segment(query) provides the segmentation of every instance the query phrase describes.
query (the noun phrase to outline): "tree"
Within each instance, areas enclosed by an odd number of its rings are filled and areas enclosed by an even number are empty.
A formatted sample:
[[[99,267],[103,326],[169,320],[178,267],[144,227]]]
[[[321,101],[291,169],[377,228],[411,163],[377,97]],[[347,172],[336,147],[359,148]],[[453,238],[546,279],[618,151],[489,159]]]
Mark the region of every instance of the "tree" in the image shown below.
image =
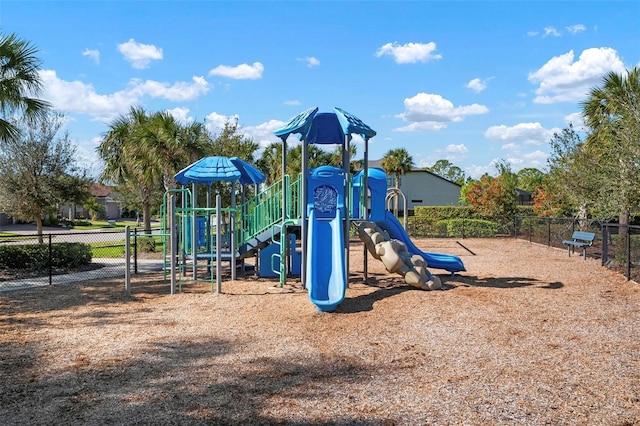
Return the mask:
[[[91,217],[92,222],[98,220],[98,214],[105,212],[105,206],[99,203],[95,197],[92,196],[87,199],[83,205],[83,208],[87,210]]]
[[[515,215],[517,206],[516,191],[517,175],[512,172],[509,164],[505,162],[501,162],[496,165],[499,175],[495,178],[485,173],[479,180],[470,182],[464,186],[461,192],[465,198],[465,201],[481,214],[490,217],[496,217],[504,219],[509,218]]]
[[[406,149],[402,148],[396,148],[398,149],[389,150],[382,159],[381,165],[387,174],[394,174],[395,188],[399,190],[400,186],[400,176],[410,171],[414,164],[412,158]],[[393,197],[394,205],[394,213],[397,214],[399,196]]]
[[[601,86],[593,88],[589,93],[588,98],[582,104],[585,120],[591,131],[585,143],[586,150],[597,160],[594,172],[600,176],[600,196],[595,201],[606,216],[618,215],[620,224],[627,225],[631,216],[637,212],[640,206],[640,193],[637,189],[640,185],[640,67],[634,67],[621,74],[611,72],[604,77]]]
[[[100,178],[104,182],[128,188],[132,184],[137,186],[143,215],[145,232],[151,232],[151,210],[157,203],[158,182],[162,182],[165,190],[176,188],[176,184],[173,176],[180,170],[211,151],[213,147],[210,136],[201,122],[195,122],[189,125],[183,125],[167,112],[148,113],[141,107],[133,106],[128,113],[120,116],[109,125],[109,130],[103,135],[103,139],[97,149],[100,156],[106,164]]]
[[[10,121],[12,115],[22,116],[34,123],[45,119],[50,108],[50,103],[32,96],[38,96],[42,91],[42,83],[38,72],[42,62],[36,57],[38,49],[30,43],[19,38],[14,34],[0,35],[0,142],[7,142],[11,140],[17,140],[20,136],[20,127]]]
[[[424,168],[426,170],[443,178],[461,185],[465,184],[466,178],[464,171],[457,166],[456,166],[448,160],[444,159],[439,159],[441,160],[436,161],[433,166]]]
[[[598,174],[594,172],[597,168],[597,159],[590,154],[582,139],[571,125],[558,133],[554,133],[550,141],[551,153],[547,161],[549,171],[536,190],[534,196],[534,210],[537,214],[545,216],[552,216],[560,214],[573,214],[582,219],[586,219],[589,214],[589,209],[593,205],[600,186]]]
[[[282,143],[276,142],[270,144],[264,149],[260,158],[256,163],[257,167],[265,174],[266,178],[265,183],[270,186],[282,178]]]
[[[151,220],[150,215],[152,194],[157,182],[162,181],[162,171],[150,165],[156,162],[151,158],[152,152],[145,144],[147,141],[145,137],[151,121],[150,116],[140,107],[131,107],[130,111],[126,114],[121,115],[109,124],[109,129],[103,136],[102,140],[97,148],[97,152],[105,164],[100,180],[105,183],[121,185],[130,182],[135,183],[139,192],[142,208],[145,233],[151,233]]]
[[[211,155],[229,157],[237,157],[251,164],[255,163],[255,154],[260,145],[250,137],[241,132],[241,128],[238,124],[237,120],[229,120],[225,122],[222,132],[214,138],[211,149]]]
[[[399,189],[400,185],[400,176],[410,171],[414,164],[411,156],[406,149],[402,148],[390,150],[383,157],[381,165],[385,172],[394,176],[396,189]]]
[[[162,179],[165,190],[176,189],[176,183],[174,178],[175,174],[183,168],[205,156],[212,148],[210,135],[203,122],[196,121],[187,125],[180,124],[176,118],[166,111],[151,114],[148,122],[141,130],[141,137],[143,141],[141,148],[145,150],[141,155],[148,157],[149,161],[147,167],[156,167],[162,175]]]
[[[536,188],[542,184],[545,174],[537,168],[524,168],[517,172],[517,184],[518,188],[530,192],[534,192]]]
[[[0,145],[0,206],[10,215],[24,221],[35,221],[40,242],[42,242],[43,217],[48,214],[54,214],[56,205],[69,201],[80,202],[89,196],[89,180],[76,164],[75,155],[75,147],[72,143],[68,134],[57,135],[63,124],[63,117],[58,113],[41,119],[33,127],[33,123],[21,122],[12,123],[19,131],[19,138]]]

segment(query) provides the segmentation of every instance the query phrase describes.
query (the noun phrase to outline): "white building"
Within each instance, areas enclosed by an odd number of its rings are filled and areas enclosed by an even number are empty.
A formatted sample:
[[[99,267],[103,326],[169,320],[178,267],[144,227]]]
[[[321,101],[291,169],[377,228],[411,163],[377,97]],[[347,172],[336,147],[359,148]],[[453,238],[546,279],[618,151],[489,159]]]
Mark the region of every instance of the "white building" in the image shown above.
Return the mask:
[[[428,171],[421,169],[414,168],[413,170],[400,176],[400,188],[406,197],[409,209],[413,209],[416,206],[434,206],[457,205],[460,197],[461,186]],[[388,187],[395,187],[395,176],[387,174],[387,183]],[[381,168],[381,160],[369,161],[369,167]]]

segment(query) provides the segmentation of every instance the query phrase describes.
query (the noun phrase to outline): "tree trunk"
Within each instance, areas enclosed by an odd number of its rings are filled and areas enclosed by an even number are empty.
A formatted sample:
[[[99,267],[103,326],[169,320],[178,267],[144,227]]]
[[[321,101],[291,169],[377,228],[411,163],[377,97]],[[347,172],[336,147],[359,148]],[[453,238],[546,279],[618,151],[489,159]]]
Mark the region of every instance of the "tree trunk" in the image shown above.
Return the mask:
[[[629,237],[629,223],[630,215],[628,210],[620,213],[619,218],[619,234],[621,245],[626,251],[627,244],[628,244],[627,240]]]
[[[35,218],[37,234],[38,238],[38,241],[41,245],[43,242],[43,226],[42,219],[41,215],[37,214]]]
[[[579,229],[582,231],[586,231],[588,212],[587,204],[585,203],[581,203],[579,207],[577,220],[578,218]]]
[[[142,206],[143,208],[143,217],[144,233],[149,234],[151,234],[151,227],[150,208],[150,204],[147,200],[147,202],[143,202]]]

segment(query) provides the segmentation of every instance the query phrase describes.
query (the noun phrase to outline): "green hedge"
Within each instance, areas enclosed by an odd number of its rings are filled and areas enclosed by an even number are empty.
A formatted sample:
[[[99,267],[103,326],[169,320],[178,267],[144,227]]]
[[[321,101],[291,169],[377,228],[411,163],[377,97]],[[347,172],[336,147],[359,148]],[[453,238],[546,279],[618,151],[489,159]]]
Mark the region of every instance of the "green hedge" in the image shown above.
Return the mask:
[[[482,216],[475,212],[472,206],[414,206],[414,216],[426,219],[437,220],[455,219],[459,218],[478,219],[482,219]],[[533,206],[517,206],[516,214],[519,216],[536,216],[533,210]]]
[[[495,237],[499,229],[499,224],[494,221],[483,219],[473,219],[467,218],[451,219],[433,220],[422,217],[415,216],[408,219],[408,234],[414,237]]]
[[[8,245],[0,246],[0,268],[13,269],[41,269],[49,267],[49,244],[26,244],[24,245]],[[56,243],[51,245],[51,267],[56,268],[75,268],[82,265],[91,263],[92,257],[91,247],[87,244],[79,243]]]
[[[492,221],[481,219],[450,219],[437,222],[436,226],[446,227],[447,236],[452,237],[496,237],[498,230],[498,224]]]
[[[471,206],[415,206],[414,211],[415,217],[433,220],[441,220],[459,218],[473,218],[477,216]]]

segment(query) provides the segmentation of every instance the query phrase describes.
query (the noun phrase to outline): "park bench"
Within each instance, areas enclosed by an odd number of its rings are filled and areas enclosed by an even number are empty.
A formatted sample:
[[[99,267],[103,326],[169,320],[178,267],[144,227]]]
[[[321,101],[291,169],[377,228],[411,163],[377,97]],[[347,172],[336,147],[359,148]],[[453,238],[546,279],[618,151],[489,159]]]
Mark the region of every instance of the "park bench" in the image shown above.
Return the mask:
[[[595,233],[579,231],[575,231],[572,235],[571,240],[563,240],[562,243],[568,247],[568,253],[570,257],[576,247],[583,249],[583,257],[586,261],[586,248],[592,246],[595,239]]]

